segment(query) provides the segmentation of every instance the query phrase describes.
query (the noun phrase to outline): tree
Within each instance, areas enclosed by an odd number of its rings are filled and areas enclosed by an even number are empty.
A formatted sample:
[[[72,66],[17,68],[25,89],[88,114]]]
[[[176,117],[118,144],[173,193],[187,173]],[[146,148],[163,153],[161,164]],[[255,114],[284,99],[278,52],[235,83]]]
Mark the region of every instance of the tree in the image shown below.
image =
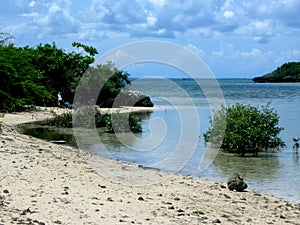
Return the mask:
[[[79,80],[84,73],[89,67],[90,64],[94,62],[94,55],[98,53],[96,49],[79,43],[73,44],[74,47],[84,47],[87,51],[87,55],[83,55],[83,53],[75,53],[74,51],[67,53],[62,49],[57,48],[54,42],[52,45],[48,44],[43,45],[39,45],[34,49],[36,54],[35,63],[31,66],[34,66],[38,71],[42,71],[44,77],[42,83],[47,89],[52,96],[49,102],[46,102],[46,105],[51,105],[56,104],[56,96],[58,92],[62,92],[64,100],[72,102],[74,95],[74,91],[77,85]]]
[[[205,142],[210,142],[224,150],[244,156],[246,153],[251,152],[256,155],[260,151],[272,148],[284,147],[285,145],[282,139],[278,137],[279,133],[284,129],[278,126],[279,116],[277,112],[272,108],[270,108],[270,103],[263,106],[254,107],[254,106],[237,103],[238,104],[226,107],[224,106],[218,111],[214,113],[213,117],[210,121],[211,126],[204,135]],[[224,135],[220,135],[219,131],[221,127],[226,127]]]
[[[115,67],[113,63],[109,62],[106,64],[99,64],[95,67],[90,67],[85,74],[81,79],[80,83],[78,86],[76,91],[81,104],[87,104],[90,100],[94,99],[96,104],[100,106],[111,107],[113,102],[112,100],[118,96],[118,95],[127,84],[131,84],[128,78],[129,74],[125,72],[119,70]]]
[[[34,104],[39,98],[46,99],[51,97],[51,95],[47,90],[45,86],[40,83],[43,78],[43,73],[35,69],[32,65],[35,57],[31,48],[26,47],[22,48],[17,48],[12,45],[6,46],[0,46],[0,58],[1,62],[0,67],[0,76],[1,80],[0,85],[0,100],[1,98],[0,107],[0,111],[13,111],[21,109],[25,105],[30,105]]]
[[[78,43],[74,44],[75,47],[82,48],[85,52],[75,53],[74,51],[67,53],[62,49],[57,48],[55,44],[41,44],[34,48],[28,47],[16,47],[10,42],[12,37],[4,33],[0,33],[0,80],[0,111],[12,111],[20,109],[25,105],[39,105],[52,106],[57,104],[57,93],[61,92],[65,101],[73,102],[74,92],[80,78],[88,68],[90,64],[94,62],[94,55],[98,53],[95,48]]]
[[[300,82],[300,62],[287,62],[289,63],[285,63],[270,73],[268,73],[262,76],[258,77],[254,77],[252,80],[255,82]]]
[[[13,36],[8,33],[2,32],[0,32],[0,45],[3,46],[7,46],[12,45],[12,40],[15,39]]]

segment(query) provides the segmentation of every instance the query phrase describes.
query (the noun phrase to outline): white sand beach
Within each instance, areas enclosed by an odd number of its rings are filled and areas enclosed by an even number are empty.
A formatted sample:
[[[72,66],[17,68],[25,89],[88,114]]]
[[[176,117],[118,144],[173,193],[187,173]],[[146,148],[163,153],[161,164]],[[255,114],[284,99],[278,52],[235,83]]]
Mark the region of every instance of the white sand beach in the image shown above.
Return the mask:
[[[124,184],[103,175],[88,163],[85,156],[77,150],[71,147],[54,144],[18,133],[16,128],[18,124],[51,118],[52,114],[48,108],[41,108],[36,111],[6,114],[3,120],[0,138],[0,225],[20,224],[47,225],[54,224],[75,225],[94,224],[92,225],[113,224],[209,224],[258,224],[262,225],[266,224],[300,224],[300,204],[298,204],[247,189],[243,192],[230,191],[225,184],[181,175],[176,175],[123,162],[94,156],[92,160],[97,164],[102,165],[115,176],[119,175],[125,182],[127,171],[130,171],[131,179],[147,176],[161,178],[159,182],[147,185]],[[58,113],[64,109],[53,109]]]

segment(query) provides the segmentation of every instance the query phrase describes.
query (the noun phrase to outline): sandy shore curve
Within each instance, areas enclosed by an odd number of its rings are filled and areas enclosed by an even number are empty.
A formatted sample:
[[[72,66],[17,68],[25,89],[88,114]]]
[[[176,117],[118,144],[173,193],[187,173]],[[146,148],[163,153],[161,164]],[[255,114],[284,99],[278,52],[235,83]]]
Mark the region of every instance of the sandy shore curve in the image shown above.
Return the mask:
[[[300,224],[300,204],[260,193],[248,189],[244,192],[234,192],[227,189],[226,184],[179,175],[170,174],[132,164],[100,157],[94,157],[97,163],[105,165],[108,169],[117,173],[124,174],[124,170],[128,170],[139,175],[164,177],[163,181],[155,184],[146,186],[124,185],[105,178],[87,163],[84,156],[74,148],[55,144],[17,133],[16,126],[22,123],[43,120],[52,117],[51,109],[60,114],[64,109],[52,108],[38,108],[37,110],[26,112],[6,114],[1,125],[0,144],[0,224],[31,224],[35,225],[52,224],[77,225],[90,224],[96,225],[109,224],[181,224],[261,224]]]

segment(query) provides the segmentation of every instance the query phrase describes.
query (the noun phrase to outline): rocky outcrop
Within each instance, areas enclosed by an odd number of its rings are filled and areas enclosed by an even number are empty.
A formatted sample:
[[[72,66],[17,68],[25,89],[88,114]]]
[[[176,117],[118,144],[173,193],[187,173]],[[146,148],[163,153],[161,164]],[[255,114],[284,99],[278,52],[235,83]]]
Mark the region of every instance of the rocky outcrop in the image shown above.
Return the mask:
[[[240,192],[246,189],[248,186],[243,180],[238,173],[234,173],[231,177],[230,176],[227,183],[228,189],[233,190],[239,191]]]
[[[117,106],[127,106],[144,107],[153,107],[154,105],[151,100],[149,96],[144,95],[142,92],[134,90],[129,90],[122,93],[118,96],[117,101],[113,104],[117,104]]]

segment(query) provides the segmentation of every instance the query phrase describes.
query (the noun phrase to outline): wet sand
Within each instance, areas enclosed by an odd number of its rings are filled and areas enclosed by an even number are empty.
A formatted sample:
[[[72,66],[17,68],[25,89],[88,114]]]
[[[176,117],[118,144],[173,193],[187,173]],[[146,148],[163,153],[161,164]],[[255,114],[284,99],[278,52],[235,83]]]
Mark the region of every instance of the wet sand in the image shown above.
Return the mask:
[[[0,224],[32,224],[36,225],[49,224],[101,224],[223,224],[300,224],[300,205],[292,202],[255,192],[248,189],[244,192],[236,192],[228,190],[225,183],[219,183],[194,178],[187,176],[170,174],[160,171],[106,158],[88,156],[71,147],[54,144],[18,133],[16,129],[17,124],[51,118],[52,114],[49,109],[43,108],[37,111],[9,114],[5,115],[2,126],[3,131],[0,136]],[[145,185],[140,181],[146,178],[150,181]],[[62,113],[62,109],[52,109],[58,113]]]

